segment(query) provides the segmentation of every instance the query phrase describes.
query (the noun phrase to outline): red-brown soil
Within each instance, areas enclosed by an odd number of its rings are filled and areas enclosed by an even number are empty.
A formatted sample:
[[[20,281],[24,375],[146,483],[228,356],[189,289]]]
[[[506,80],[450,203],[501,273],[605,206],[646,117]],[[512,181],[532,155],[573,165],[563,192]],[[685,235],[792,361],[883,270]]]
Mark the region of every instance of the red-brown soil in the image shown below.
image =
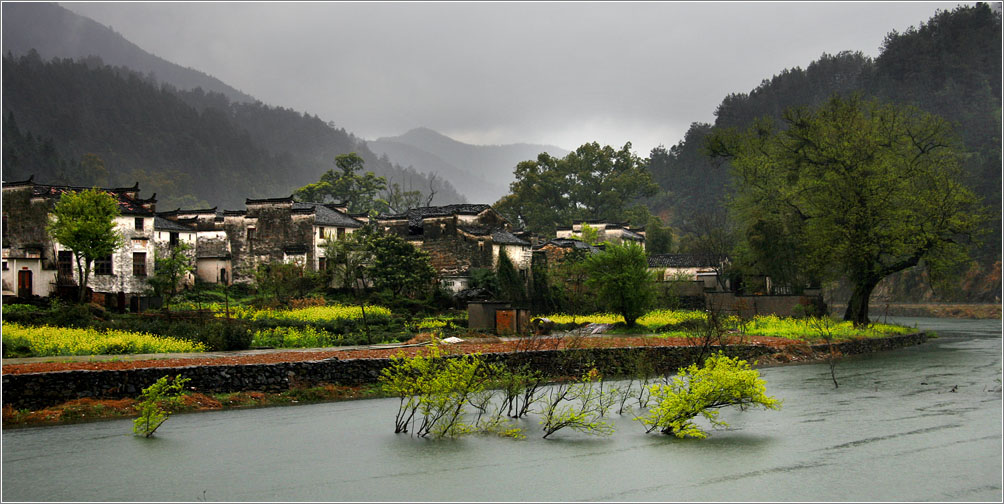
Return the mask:
[[[401,353],[412,355],[424,351],[426,347],[407,347],[403,348],[377,348],[344,350],[332,349],[313,351],[298,351],[258,353],[236,353],[232,355],[141,360],[124,360],[73,362],[44,362],[13,364],[3,364],[2,374],[34,373],[73,370],[119,370],[137,368],[152,368],[213,365],[239,365],[320,360],[333,357],[344,359],[387,358]],[[593,336],[577,338],[530,338],[514,341],[468,342],[443,347],[452,353],[488,353],[567,348],[601,347],[662,346],[685,346],[697,344],[697,340],[689,338],[664,338],[633,336]],[[805,344],[781,338],[747,336],[741,341],[730,342],[763,345],[779,348]]]

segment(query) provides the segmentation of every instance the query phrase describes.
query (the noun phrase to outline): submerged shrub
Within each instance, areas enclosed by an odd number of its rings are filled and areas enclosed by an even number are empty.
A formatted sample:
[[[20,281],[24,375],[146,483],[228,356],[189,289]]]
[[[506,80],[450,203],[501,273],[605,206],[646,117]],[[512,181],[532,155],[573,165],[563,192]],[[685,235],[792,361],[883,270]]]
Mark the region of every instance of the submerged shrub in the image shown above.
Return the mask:
[[[727,427],[727,423],[718,419],[719,409],[728,406],[736,406],[742,409],[758,406],[768,409],[780,409],[781,401],[766,395],[765,383],[746,361],[729,357],[719,352],[709,357],[700,368],[696,363],[685,368],[681,368],[670,384],[657,384],[650,387],[652,399],[656,403],[647,416],[637,419],[648,427],[647,433],[658,428],[663,434],[672,434],[680,438],[689,437],[704,438],[708,435],[691,421],[700,414],[716,427]]]

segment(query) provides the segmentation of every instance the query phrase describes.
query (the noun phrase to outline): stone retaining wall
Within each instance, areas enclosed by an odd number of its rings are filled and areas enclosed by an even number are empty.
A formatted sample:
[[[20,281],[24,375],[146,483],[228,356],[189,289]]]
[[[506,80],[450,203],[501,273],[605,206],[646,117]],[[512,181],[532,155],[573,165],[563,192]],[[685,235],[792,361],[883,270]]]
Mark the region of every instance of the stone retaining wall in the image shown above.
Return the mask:
[[[192,379],[187,385],[202,393],[253,391],[279,392],[294,387],[326,383],[342,385],[357,385],[376,382],[382,369],[390,363],[389,359],[328,359],[318,361],[222,366],[195,366],[117,370],[80,370],[45,373],[5,374],[2,378],[3,404],[17,408],[39,409],[77,398],[113,398],[136,397],[145,388],[164,375],[180,375]],[[594,366],[606,375],[617,376],[633,374],[639,361],[649,363],[656,373],[672,372],[695,361],[700,355],[699,347],[629,347],[581,349],[559,351],[549,350],[509,353],[484,354],[487,360],[515,365],[528,364],[552,377],[576,376]],[[886,350],[919,344],[927,340],[924,332],[910,335],[878,339],[856,340],[839,344],[840,351],[846,355]],[[726,353],[750,360],[776,352],[775,348],[753,345],[734,345],[726,348]],[[812,345],[815,350],[826,350],[826,345]]]

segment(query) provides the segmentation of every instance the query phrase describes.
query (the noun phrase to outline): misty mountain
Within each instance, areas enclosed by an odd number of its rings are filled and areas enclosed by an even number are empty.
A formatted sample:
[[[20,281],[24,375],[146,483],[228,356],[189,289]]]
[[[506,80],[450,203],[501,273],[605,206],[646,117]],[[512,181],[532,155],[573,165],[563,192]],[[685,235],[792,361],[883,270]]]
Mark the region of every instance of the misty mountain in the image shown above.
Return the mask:
[[[408,166],[425,173],[433,173],[452,182],[470,201],[491,204],[509,192],[509,185],[513,180],[513,170],[518,162],[535,159],[542,151],[556,157],[563,157],[570,152],[557,146],[519,143],[506,145],[473,145],[460,142],[428,128],[415,128],[399,136],[381,138],[367,143],[374,152],[385,156],[404,166]]]
[[[259,103],[234,103],[219,93],[206,93],[200,88],[185,92],[163,83],[159,86],[127,68],[102,65],[99,58],[44,60],[31,50],[25,57],[3,57],[3,173],[5,180],[22,180],[34,174],[37,181],[78,185],[130,186],[138,181],[144,193],[157,192],[160,208],[221,206],[230,209],[242,209],[245,198],[288,196],[298,187],[317,181],[324,172],[334,168],[335,156],[355,151],[366,161],[365,169],[399,183],[403,189],[418,189],[428,195],[429,179],[421,173],[396,166],[372,153],[360,139],[313,116]],[[445,204],[465,201],[446,180],[436,182],[434,203]]]
[[[111,66],[124,66],[161,82],[170,84],[180,89],[193,89],[199,87],[206,91],[221,93],[236,102],[255,102],[254,98],[226,84],[214,77],[194,69],[180,66],[145,51],[109,28],[90,19],[72,12],[54,3],[4,2],[2,6],[2,41],[4,54],[9,52],[15,56],[23,55],[34,48],[43,59],[62,58],[79,59],[94,55],[101,58],[103,62]]]
[[[363,141],[319,117],[280,107],[268,106],[206,74],[170,63],[146,52],[104,26],[53,4],[3,4],[3,167],[5,180],[19,180],[35,174],[37,181],[78,185],[131,185],[139,181],[142,190],[158,193],[160,208],[216,206],[241,209],[245,198],[287,196],[298,187],[317,181],[324,172],[334,168],[335,156],[355,151],[364,159],[366,168],[407,190],[435,191],[434,205],[467,202],[446,179],[432,181],[426,175],[394,164],[370,151]],[[69,56],[49,58],[42,54]]]

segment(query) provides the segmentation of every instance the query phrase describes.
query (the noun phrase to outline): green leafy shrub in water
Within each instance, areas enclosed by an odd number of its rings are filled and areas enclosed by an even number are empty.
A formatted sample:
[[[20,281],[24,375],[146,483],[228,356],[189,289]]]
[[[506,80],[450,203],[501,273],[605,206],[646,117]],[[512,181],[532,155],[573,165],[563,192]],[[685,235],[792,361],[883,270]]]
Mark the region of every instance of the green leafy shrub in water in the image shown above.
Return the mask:
[[[672,434],[680,438],[691,437],[704,439],[708,435],[691,421],[700,414],[716,427],[727,427],[727,423],[718,419],[719,409],[728,406],[736,406],[742,409],[759,406],[768,409],[780,409],[781,401],[766,395],[765,383],[746,361],[729,357],[720,352],[706,359],[702,367],[695,364],[680,369],[678,375],[668,384],[658,384],[651,387],[651,397],[656,404],[646,416],[637,419],[648,427],[646,433],[657,429],[666,434]]]
[[[136,435],[148,438],[166,421],[171,413],[164,406],[177,407],[178,403],[178,395],[183,389],[185,383],[190,382],[190,378],[181,378],[180,374],[171,379],[165,375],[148,387],[143,389],[138,407],[140,414],[134,421],[133,430]]]

